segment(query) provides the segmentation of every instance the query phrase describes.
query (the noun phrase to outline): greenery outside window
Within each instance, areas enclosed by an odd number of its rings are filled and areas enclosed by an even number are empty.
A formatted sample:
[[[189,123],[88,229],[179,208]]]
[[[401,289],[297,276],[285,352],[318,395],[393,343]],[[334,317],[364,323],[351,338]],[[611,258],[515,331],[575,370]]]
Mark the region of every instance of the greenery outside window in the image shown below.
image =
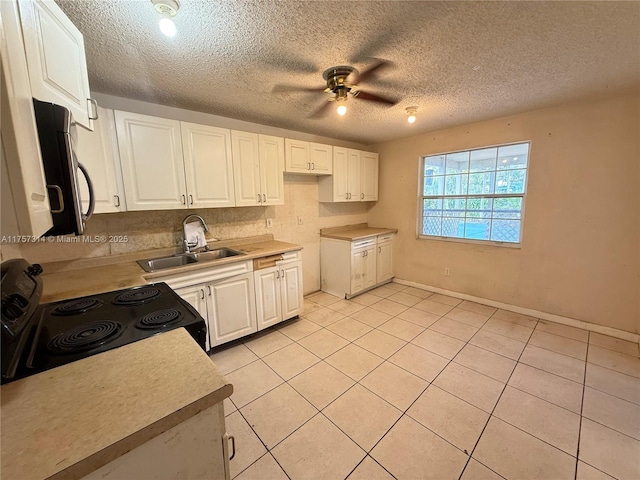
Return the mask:
[[[530,142],[525,142],[422,157],[421,180],[421,203],[419,223],[419,237],[426,238],[459,239],[464,241],[515,244],[521,244]]]

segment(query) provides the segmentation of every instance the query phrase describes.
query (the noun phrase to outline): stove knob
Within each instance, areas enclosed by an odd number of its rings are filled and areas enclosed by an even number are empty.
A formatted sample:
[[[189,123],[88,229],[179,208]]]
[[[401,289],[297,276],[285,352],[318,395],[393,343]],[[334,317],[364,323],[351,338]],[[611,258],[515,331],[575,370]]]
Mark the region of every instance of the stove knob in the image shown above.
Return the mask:
[[[42,265],[38,264],[33,264],[27,268],[27,273],[28,273],[32,276],[36,276],[40,275],[43,271]]]

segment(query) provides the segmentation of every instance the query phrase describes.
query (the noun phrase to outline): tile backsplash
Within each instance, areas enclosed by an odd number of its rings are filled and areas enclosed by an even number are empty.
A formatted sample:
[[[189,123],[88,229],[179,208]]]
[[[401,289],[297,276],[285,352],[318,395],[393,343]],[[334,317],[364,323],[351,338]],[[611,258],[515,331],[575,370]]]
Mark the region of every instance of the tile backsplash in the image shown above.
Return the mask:
[[[169,211],[150,211],[95,215],[88,223],[86,237],[106,236],[107,241],[94,243],[84,243],[81,238],[77,243],[56,242],[19,245],[21,255],[33,264],[90,257],[99,257],[152,249],[182,245],[182,221],[188,214],[197,213],[204,218],[211,230],[206,236],[223,240],[267,234],[273,234],[275,239],[303,245],[319,244],[319,230],[323,228],[367,222],[367,210],[372,203],[318,203],[318,185],[316,177],[286,174],[284,180],[285,204],[265,207],[246,207]],[[127,236],[126,241],[109,241],[109,237],[120,237]],[[267,228],[266,219],[273,219],[273,227]],[[303,224],[298,224],[299,216]]]

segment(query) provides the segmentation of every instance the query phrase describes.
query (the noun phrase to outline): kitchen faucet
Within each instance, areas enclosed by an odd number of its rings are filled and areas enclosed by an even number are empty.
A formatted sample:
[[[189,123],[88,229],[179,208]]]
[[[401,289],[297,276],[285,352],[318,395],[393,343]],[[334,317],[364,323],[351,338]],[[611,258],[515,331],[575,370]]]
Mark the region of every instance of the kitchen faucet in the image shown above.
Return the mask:
[[[204,220],[201,216],[195,214],[191,214],[186,217],[183,221],[183,227],[184,249],[186,254],[192,253],[190,249],[197,246],[197,242],[193,243],[188,241],[186,231],[186,226],[190,219],[194,218],[199,221],[202,225],[205,232],[209,232],[209,228]],[[208,250],[208,244],[204,249]]]

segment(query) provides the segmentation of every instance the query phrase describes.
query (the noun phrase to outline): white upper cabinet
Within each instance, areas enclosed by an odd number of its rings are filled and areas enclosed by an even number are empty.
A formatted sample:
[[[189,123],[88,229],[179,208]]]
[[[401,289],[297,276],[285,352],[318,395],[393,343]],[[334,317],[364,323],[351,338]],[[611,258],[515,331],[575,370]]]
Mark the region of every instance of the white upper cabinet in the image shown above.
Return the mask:
[[[332,146],[310,142],[291,139],[285,139],[285,172],[290,173],[294,173],[318,175],[330,175],[332,172]]]
[[[77,127],[77,134],[78,138],[76,148],[79,162],[85,166],[92,181],[95,200],[95,208],[94,213],[112,213],[126,211],[126,205],[118,149],[113,110],[98,108],[99,118],[94,123],[94,131],[92,132],[82,127]],[[86,182],[81,180],[80,185],[83,211],[87,210],[89,198]]]
[[[379,155],[376,153],[362,151],[361,154],[361,201],[378,201],[378,183],[379,161]]]
[[[236,131],[231,131],[233,164],[234,168],[235,192],[235,200],[237,206],[261,206],[263,198],[261,190],[259,148],[258,134]]]
[[[284,182],[283,178],[284,166],[284,139],[280,137],[269,136],[265,135],[259,135],[259,150],[260,168],[261,188],[263,197],[263,204],[270,205],[284,204]]]
[[[284,184],[283,179],[284,157],[284,142],[283,138],[245,132],[231,131],[236,199],[236,206],[260,206],[284,204]]]
[[[1,73],[0,84],[2,112],[2,140],[0,156],[2,160],[2,235],[23,235],[40,237],[53,226],[33,107],[33,102],[17,3],[13,1],[3,0],[0,4],[0,45]],[[4,224],[10,216],[8,210],[14,210],[15,224],[9,228]]]
[[[332,176],[319,179],[319,202],[346,202],[375,201],[378,197],[378,154],[340,147],[333,147],[333,171]]]
[[[154,210],[186,208],[187,198],[179,121],[125,112],[115,111],[115,117],[118,141],[128,210]]]
[[[189,208],[235,207],[235,192],[233,170],[233,165],[230,130],[226,129],[190,123],[181,122],[182,144],[184,156],[184,165]]]
[[[315,174],[326,174],[328,175],[332,173],[333,155],[333,147],[329,145],[310,142],[310,152],[311,172]]]
[[[20,12],[32,96],[42,101],[46,101],[65,106],[71,110],[75,121],[89,129],[93,128],[91,119],[95,113],[91,104],[83,36],[53,0],[19,0]]]

